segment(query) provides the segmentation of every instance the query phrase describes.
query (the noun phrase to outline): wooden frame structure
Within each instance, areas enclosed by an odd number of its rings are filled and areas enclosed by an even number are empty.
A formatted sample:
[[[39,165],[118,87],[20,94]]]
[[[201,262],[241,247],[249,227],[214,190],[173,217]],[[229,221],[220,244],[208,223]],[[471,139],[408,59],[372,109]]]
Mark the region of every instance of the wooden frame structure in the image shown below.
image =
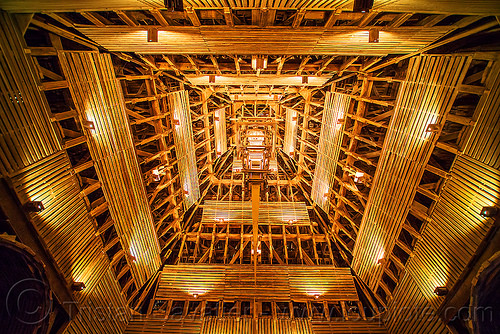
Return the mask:
[[[380,1],[368,13],[355,13],[349,0],[297,4],[269,1],[265,7],[187,0],[184,12],[167,11],[159,1],[118,0],[113,11],[94,0],[86,2],[86,7],[50,0],[43,5],[28,0],[26,8],[6,0],[0,13],[1,74],[0,172],[9,191],[12,217],[30,201],[42,200],[45,211],[25,215],[34,230],[12,229],[21,241],[42,249],[59,286],[55,295],[60,305],[50,321],[69,316],[66,333],[93,332],[152,333],[177,329],[192,333],[207,333],[230,328],[232,332],[297,333],[345,332],[374,333],[448,333],[457,325],[445,309],[467,305],[464,292],[483,256],[496,249],[487,243],[498,234],[498,219],[479,216],[482,206],[498,206],[500,57],[493,42],[482,48],[496,33],[500,9],[496,3],[478,2],[471,10],[460,4],[448,9],[446,1]],[[280,294],[280,287],[291,289],[292,281],[321,281],[309,274],[327,272],[336,277],[348,270],[356,298],[321,299]],[[258,187],[242,163],[246,130],[256,128],[268,137],[271,167]],[[224,287],[208,299],[167,289],[165,281],[197,267],[192,286],[214,279],[238,267],[238,279],[224,281]],[[122,316],[97,319],[94,312],[108,304]],[[432,310],[421,319],[404,310],[411,306]],[[455,294],[443,297],[434,295],[435,286],[445,286]],[[255,292],[250,299],[229,288],[235,282],[237,287]],[[62,305],[68,299],[77,302],[78,316]],[[69,291],[73,282],[85,282],[84,292]],[[294,317],[294,301],[310,316]],[[290,275],[279,284],[265,279],[284,273]],[[379,31],[380,43],[369,43],[369,31]],[[331,317],[329,300],[335,303],[338,317]],[[243,302],[252,309],[252,315],[241,313]],[[157,34],[158,42],[145,42],[148,34]],[[224,217],[208,213],[224,206]],[[288,303],[288,317],[282,313],[280,303]],[[289,220],[287,210],[301,211]],[[258,212],[268,212],[273,219],[259,217]],[[258,291],[269,291],[269,298],[259,297]]]

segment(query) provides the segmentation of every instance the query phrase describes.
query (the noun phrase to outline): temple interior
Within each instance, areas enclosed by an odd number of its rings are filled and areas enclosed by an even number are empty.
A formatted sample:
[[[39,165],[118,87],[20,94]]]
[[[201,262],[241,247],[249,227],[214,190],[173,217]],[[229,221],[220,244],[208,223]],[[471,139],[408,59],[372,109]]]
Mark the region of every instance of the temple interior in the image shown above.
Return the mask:
[[[0,0],[0,327],[14,334],[160,334],[309,334],[500,333],[500,2],[494,0],[261,0],[86,0],[76,1]]]

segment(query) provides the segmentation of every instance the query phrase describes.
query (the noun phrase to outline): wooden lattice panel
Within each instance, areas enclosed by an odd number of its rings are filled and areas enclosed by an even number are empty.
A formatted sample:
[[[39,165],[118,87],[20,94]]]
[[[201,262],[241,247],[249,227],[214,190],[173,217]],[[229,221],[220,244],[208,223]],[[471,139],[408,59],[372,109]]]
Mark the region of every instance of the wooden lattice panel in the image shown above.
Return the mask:
[[[174,320],[161,318],[150,318],[138,317],[131,320],[124,333],[127,334],[199,334],[203,323],[204,322],[200,319]]]
[[[226,124],[226,108],[221,108],[214,111],[214,124],[215,146],[217,156],[223,155],[227,150],[227,139]]]
[[[171,120],[173,124],[174,132],[174,139],[179,170],[179,177],[183,191],[184,203],[186,210],[190,207],[199,199],[200,195],[199,183],[195,152],[193,133],[191,118],[191,113],[187,91],[177,91],[167,95],[168,102],[171,114]]]
[[[78,27],[80,32],[110,51],[133,52],[144,54],[234,54],[236,49],[239,55],[250,55],[255,54],[255,45],[259,45],[259,54],[281,54],[292,55],[301,54],[374,55],[384,56],[390,54],[401,54],[414,52],[426,46],[449,32],[453,28],[445,26],[427,28],[423,27],[404,27],[380,31],[380,43],[368,43],[369,31],[354,27],[334,27],[328,31],[323,28],[309,27],[305,29],[292,29],[284,30],[280,27],[274,27],[255,29],[245,27],[237,28],[232,28],[225,26],[177,27],[162,28],[158,33],[158,43],[147,43],[147,30],[137,27],[120,27],[112,26],[103,28],[87,27]]]
[[[410,274],[406,273],[402,278],[395,291],[393,300],[389,304],[387,313],[388,317],[384,320],[390,333],[413,334],[425,334],[429,333],[444,334],[450,333],[441,319],[432,307],[421,291],[417,284],[413,280]]]
[[[61,52],[59,56],[62,69],[68,81],[70,91],[81,120],[92,122],[94,129],[86,128],[87,142],[112,217],[123,249],[135,257],[136,261],[128,260],[132,273],[137,283],[141,286],[160,266],[159,246],[147,197],[138,163],[121,89],[115,76],[110,54],[90,52]]]
[[[296,110],[289,108],[285,108],[285,134],[283,144],[283,151],[292,157],[296,147],[297,127],[297,119],[298,115]]]
[[[20,200],[23,204],[29,201],[41,201],[45,209],[37,213],[30,213],[35,228],[40,236],[45,242],[49,251],[62,272],[67,283],[71,284],[74,280],[83,282],[91,289],[96,283],[96,268],[106,266],[105,256],[101,252],[103,246],[100,238],[96,236],[93,223],[89,216],[85,202],[79,195],[80,191],[76,178],[71,174],[71,166],[69,158],[64,151],[60,151],[12,175],[12,181],[15,190]]]
[[[255,284],[254,269],[252,265],[185,265],[165,266],[160,281],[156,295],[156,299],[161,300],[171,299],[182,300],[193,300],[196,293],[201,300],[217,300],[221,298],[228,300],[242,299],[246,300],[254,298],[261,300],[281,300],[286,301],[295,300],[313,300],[315,295],[319,295],[319,300],[343,301],[350,300],[355,301],[359,300],[351,273],[349,268],[336,268],[329,266],[312,266],[292,265],[288,266],[278,265],[257,265],[257,284]]]
[[[31,59],[26,57],[24,50],[23,41],[19,38],[20,34],[10,16],[3,12],[0,15],[0,46],[1,50],[0,61],[0,89],[2,93],[0,97],[1,114],[0,125],[0,172],[4,176],[43,158],[61,149],[61,146],[49,118],[49,108],[46,100],[37,83],[38,79]]]
[[[333,185],[343,136],[342,133],[345,127],[343,119],[348,112],[351,99],[349,95],[328,92],[325,99],[320,138],[318,146],[318,152],[311,193],[311,199],[327,213],[329,210],[330,203],[329,201],[331,189]]]
[[[256,321],[250,318],[219,318],[213,317],[211,318],[204,318],[203,325],[200,334],[226,333],[229,334],[245,334],[249,333],[270,334],[288,334],[292,333],[297,334],[312,334],[310,319],[259,319]]]
[[[370,194],[354,249],[352,267],[357,273],[372,289],[376,289],[383,272],[383,266],[378,264],[378,260],[391,254],[414,197],[417,188],[438,136],[426,130],[430,124],[443,125],[445,121],[444,115],[449,111],[457,93],[457,87],[465,75],[469,58],[460,56],[419,56],[411,59],[406,79],[402,84],[378,164]]]
[[[310,220],[305,202],[261,202],[259,206],[259,224],[278,224],[276,225],[288,224],[291,220],[294,225],[310,226]],[[203,210],[202,223],[206,223],[210,224],[223,221],[227,223],[246,224],[252,224],[252,203],[249,201],[219,201],[207,200],[203,205]]]
[[[496,169],[500,169],[500,62],[496,61],[493,67],[491,77],[486,84],[486,88],[491,90],[488,94],[484,94],[481,101],[479,103],[482,107],[481,114],[476,123],[472,132],[464,153]]]
[[[424,295],[436,309],[442,301],[433,292],[436,286],[446,286],[450,288],[457,282],[462,272],[475,254],[478,247],[494,223],[493,219],[480,216],[482,206],[495,206],[500,200],[500,171],[499,171],[464,155],[457,158],[452,169],[450,179],[447,181],[424,232],[417,244],[414,251],[414,255],[407,265],[408,270]],[[476,180],[482,180],[479,184]]]

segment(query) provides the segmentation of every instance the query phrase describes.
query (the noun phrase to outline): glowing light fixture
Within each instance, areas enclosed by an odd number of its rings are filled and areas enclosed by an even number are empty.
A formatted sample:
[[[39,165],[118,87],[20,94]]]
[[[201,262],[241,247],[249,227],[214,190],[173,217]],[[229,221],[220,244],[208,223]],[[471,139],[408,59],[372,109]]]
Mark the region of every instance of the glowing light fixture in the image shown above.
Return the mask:
[[[321,296],[319,294],[315,294],[314,297],[316,299],[317,299]]]
[[[500,210],[496,207],[492,206],[486,206],[488,207],[483,207],[480,213],[481,216],[486,217],[493,217],[497,215],[499,211]]]
[[[426,132],[438,132],[440,129],[440,125],[438,124],[429,124],[426,129]]]
[[[377,264],[379,265],[383,265],[388,261],[384,258],[380,258],[379,260],[378,258]]]
[[[90,130],[95,130],[95,126],[94,122],[86,120],[83,120],[82,123],[83,127]]]
[[[176,125],[180,125],[180,121],[177,119],[173,119],[173,124]]]
[[[197,293],[194,293],[193,296],[193,298],[197,299],[199,296]]]
[[[73,291],[80,291],[84,290],[86,286],[85,285],[83,282],[74,282],[71,287]]]
[[[42,202],[40,201],[30,201],[24,204],[24,206],[25,210],[29,212],[39,212],[45,209]]]
[[[337,124],[341,124],[344,123],[345,119],[341,118],[340,118],[338,119],[337,120]]]
[[[447,288],[443,286],[444,287],[436,287],[434,291],[434,295],[435,294],[438,296],[443,296],[447,295],[449,291],[448,290]]]

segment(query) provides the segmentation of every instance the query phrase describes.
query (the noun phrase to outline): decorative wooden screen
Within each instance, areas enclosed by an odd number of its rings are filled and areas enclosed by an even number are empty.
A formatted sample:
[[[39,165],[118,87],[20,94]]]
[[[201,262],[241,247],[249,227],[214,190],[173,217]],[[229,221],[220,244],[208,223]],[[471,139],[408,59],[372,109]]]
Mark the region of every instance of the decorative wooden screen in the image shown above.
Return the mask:
[[[200,195],[199,183],[195,153],[193,133],[188,95],[187,91],[176,91],[178,92],[169,93],[167,97],[171,114],[171,119],[173,126],[175,147],[178,164],[178,170],[182,188],[184,192],[184,203],[186,210],[190,207],[199,199]]]
[[[348,95],[328,92],[325,99],[320,138],[318,147],[318,151],[311,193],[311,197],[315,203],[319,206],[327,213],[329,209],[329,198],[331,188],[332,188],[339,155],[344,125],[343,119],[348,110],[351,99]]]

